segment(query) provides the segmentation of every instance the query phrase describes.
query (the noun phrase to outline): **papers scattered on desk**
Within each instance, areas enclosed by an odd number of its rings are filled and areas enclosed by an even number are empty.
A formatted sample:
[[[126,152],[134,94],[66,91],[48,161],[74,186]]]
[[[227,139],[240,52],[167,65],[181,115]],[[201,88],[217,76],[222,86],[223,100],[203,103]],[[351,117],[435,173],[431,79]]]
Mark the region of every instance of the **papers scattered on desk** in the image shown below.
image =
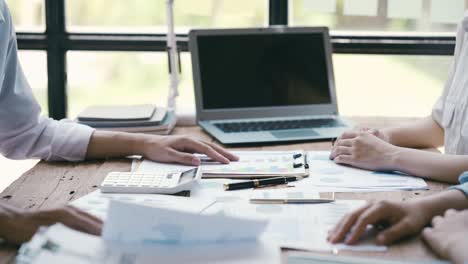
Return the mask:
[[[260,219],[269,219],[269,224],[263,236],[263,239],[277,243],[282,247],[306,250],[332,251],[341,250],[366,251],[385,251],[387,247],[381,246],[376,246],[373,240],[373,236],[364,237],[356,246],[349,246],[342,244],[333,245],[327,242],[328,231],[334,227],[341,219],[344,215],[364,205],[366,201],[356,200],[340,200],[333,203],[327,204],[304,204],[300,205],[290,204],[261,204],[233,203],[215,204],[208,209],[203,213],[217,213],[222,212],[229,216],[244,217],[256,217]]]
[[[301,181],[290,183],[290,185],[305,189],[312,189],[323,192],[347,192],[370,191],[416,190],[427,189],[427,185],[424,179],[391,172],[377,172],[365,170],[339,165],[329,159],[330,152],[326,151],[312,151],[308,153],[309,177]],[[183,171],[194,167],[174,164],[166,164],[144,160],[136,170],[140,172],[165,171],[174,171],[178,172]],[[202,165],[202,170],[219,170],[223,165]],[[253,153],[251,152],[235,152],[243,158],[243,153]],[[256,156],[262,156],[264,152],[256,152]],[[286,152],[288,157],[293,152]],[[216,185],[212,182],[207,185]],[[238,165],[226,165],[228,166],[240,166]],[[257,166],[254,163],[250,166]],[[247,170],[245,174],[250,174]],[[263,158],[264,161],[269,158]],[[219,187],[218,190],[223,190]]]
[[[136,204],[152,206],[156,206],[160,208],[168,208],[170,209],[177,208],[177,210],[199,213],[213,204],[216,200],[208,199],[206,195],[203,199],[197,199],[184,197],[152,194],[129,194],[107,193],[102,193],[98,190],[71,202],[72,205],[100,218],[105,219],[107,215],[109,204],[112,201],[118,201]]]
[[[224,215],[203,215],[196,213],[185,212],[166,209],[119,202],[117,201],[111,201],[107,219],[103,232],[103,238],[108,242],[137,246],[183,244],[214,243],[220,243],[250,241],[256,241],[264,231],[267,225],[267,220],[252,219],[226,216]]]

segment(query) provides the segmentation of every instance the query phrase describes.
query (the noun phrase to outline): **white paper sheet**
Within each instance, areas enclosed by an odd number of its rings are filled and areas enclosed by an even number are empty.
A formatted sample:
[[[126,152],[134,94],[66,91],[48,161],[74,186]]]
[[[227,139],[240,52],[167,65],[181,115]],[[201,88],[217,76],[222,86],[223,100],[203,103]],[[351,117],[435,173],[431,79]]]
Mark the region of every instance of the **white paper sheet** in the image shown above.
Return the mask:
[[[388,0],[388,18],[407,19],[419,19],[422,15],[422,0]]]
[[[356,16],[377,16],[378,12],[378,1],[376,0],[344,0],[344,13],[345,15]]]
[[[191,192],[190,197],[193,198],[200,199],[213,200],[224,203],[227,202],[234,202],[243,201],[247,202],[252,191],[252,189],[248,189],[229,191],[224,191],[224,184],[245,181],[245,180],[216,179],[215,179],[202,179],[196,184]]]
[[[107,193],[102,193],[98,190],[71,202],[73,203],[70,204],[85,211],[102,219],[106,218],[110,201],[120,201],[144,205],[161,207],[162,208],[169,208],[197,213],[198,213],[207,208],[216,201],[213,199],[209,199],[206,195],[203,199],[199,199],[167,195],[147,194],[129,194]]]
[[[271,220],[263,236],[263,240],[272,241],[283,247],[307,250],[331,251],[336,250],[375,251],[385,251],[386,247],[378,246],[374,245],[373,236],[363,240],[356,246],[349,246],[341,244],[333,245],[327,242],[326,239],[329,230],[334,227],[345,214],[364,205],[366,201],[356,200],[339,200],[334,203],[326,204],[306,204],[300,205],[290,204],[286,205],[280,204],[252,204],[240,203],[216,204],[204,212],[206,214],[223,212],[227,215],[242,217],[254,217],[267,219]]]
[[[297,188],[289,188],[267,189],[253,189],[250,195],[250,199],[285,199],[283,200],[292,199],[320,199],[320,194],[313,190],[309,190]]]
[[[465,9],[465,5],[464,0],[431,0],[431,7],[430,18],[432,22],[441,23],[452,23],[454,24],[459,22],[463,16],[463,14]]]
[[[113,243],[124,244],[129,244],[135,246],[187,244],[214,243],[221,243],[245,241],[256,241],[264,231],[267,225],[267,220],[230,217],[223,215],[201,215],[197,213],[185,212],[162,208],[151,207],[116,201],[111,201],[107,217],[108,221],[104,225],[102,235],[105,241]]]
[[[303,9],[307,11],[313,11],[327,13],[332,13],[336,12],[336,8],[337,4],[336,5],[336,0],[303,0]]]
[[[404,190],[409,189],[414,190],[427,188],[427,184],[423,179],[390,172],[376,172],[339,165],[329,159],[330,152],[326,151],[314,151],[308,153],[309,167],[310,176],[303,180],[291,183],[291,185],[301,188],[330,187],[360,189],[371,189],[376,190],[395,189]]]

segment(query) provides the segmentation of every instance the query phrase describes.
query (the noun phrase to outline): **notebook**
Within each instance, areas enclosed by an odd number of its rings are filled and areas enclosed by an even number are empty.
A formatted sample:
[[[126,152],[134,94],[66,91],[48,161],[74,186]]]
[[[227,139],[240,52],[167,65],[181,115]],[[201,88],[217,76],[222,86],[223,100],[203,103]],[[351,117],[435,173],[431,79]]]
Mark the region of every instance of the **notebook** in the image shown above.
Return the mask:
[[[143,104],[141,105],[103,105],[91,106],[87,108],[78,115],[78,120],[81,121],[127,121],[148,120],[152,117],[156,109],[156,106],[151,104]]]
[[[99,130],[114,131],[126,132],[133,133],[140,133],[160,135],[168,135],[173,129],[177,123],[177,118],[176,114],[172,111],[168,111],[165,117],[162,122],[158,125],[152,126],[145,126],[123,127],[95,127]]]
[[[100,128],[104,128],[104,127],[108,128],[129,127],[141,127],[156,126],[161,125],[161,123],[165,118],[167,114],[167,108],[156,108],[151,118],[150,119],[144,120],[130,120],[132,121],[124,120],[89,120],[91,121],[79,119],[79,123],[93,127]]]
[[[302,176],[307,177],[309,174],[309,167],[307,159],[307,153],[303,151],[237,151],[239,152],[232,152],[239,157],[239,161],[232,162],[229,164],[221,164],[213,162],[204,162],[202,165],[203,178],[259,178],[264,178],[284,176]]]

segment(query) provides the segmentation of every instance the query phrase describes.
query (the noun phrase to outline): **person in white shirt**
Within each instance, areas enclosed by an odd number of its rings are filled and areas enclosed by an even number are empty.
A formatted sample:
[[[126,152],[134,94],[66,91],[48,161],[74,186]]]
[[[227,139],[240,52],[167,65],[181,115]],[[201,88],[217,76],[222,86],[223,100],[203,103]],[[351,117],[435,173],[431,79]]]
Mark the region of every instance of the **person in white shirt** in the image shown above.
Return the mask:
[[[0,154],[12,159],[38,158],[50,161],[80,161],[86,159],[94,159],[126,156],[131,155],[141,155],[152,160],[166,162],[177,162],[192,165],[200,165],[200,160],[192,153],[202,153],[222,163],[228,163],[238,157],[218,146],[209,142],[183,136],[160,136],[99,131],[66,120],[56,121],[40,115],[41,110],[24,75],[18,59],[16,36],[9,11],[4,0],[0,0]],[[39,226],[61,222],[73,228],[94,234],[100,234],[102,222],[98,219],[75,208],[68,206],[56,209],[37,211],[26,211],[0,201],[0,237],[10,242],[18,244],[29,239]]]
[[[404,126],[382,129],[357,129],[346,132],[338,138],[333,147],[330,158],[339,164],[344,164],[371,170],[383,170],[398,171],[425,178],[452,183],[456,183],[458,176],[463,172],[468,170],[468,39],[468,12],[458,27],[454,60],[443,92],[433,108],[432,115]],[[417,150],[423,148],[434,148],[445,146],[445,154]]]

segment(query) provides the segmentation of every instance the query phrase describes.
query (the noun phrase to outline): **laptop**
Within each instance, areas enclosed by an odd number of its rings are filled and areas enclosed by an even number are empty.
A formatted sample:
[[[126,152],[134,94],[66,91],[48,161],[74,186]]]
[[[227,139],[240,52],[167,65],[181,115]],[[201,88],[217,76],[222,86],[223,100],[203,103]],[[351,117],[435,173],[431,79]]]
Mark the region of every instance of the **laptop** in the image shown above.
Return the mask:
[[[285,27],[272,27],[269,28],[192,30],[189,35],[189,44],[192,60],[196,103],[197,123],[220,142],[227,145],[237,144],[285,142],[328,139],[337,137],[350,127],[350,122],[338,116],[338,111],[332,61],[332,48],[328,29],[324,27],[293,28]]]

